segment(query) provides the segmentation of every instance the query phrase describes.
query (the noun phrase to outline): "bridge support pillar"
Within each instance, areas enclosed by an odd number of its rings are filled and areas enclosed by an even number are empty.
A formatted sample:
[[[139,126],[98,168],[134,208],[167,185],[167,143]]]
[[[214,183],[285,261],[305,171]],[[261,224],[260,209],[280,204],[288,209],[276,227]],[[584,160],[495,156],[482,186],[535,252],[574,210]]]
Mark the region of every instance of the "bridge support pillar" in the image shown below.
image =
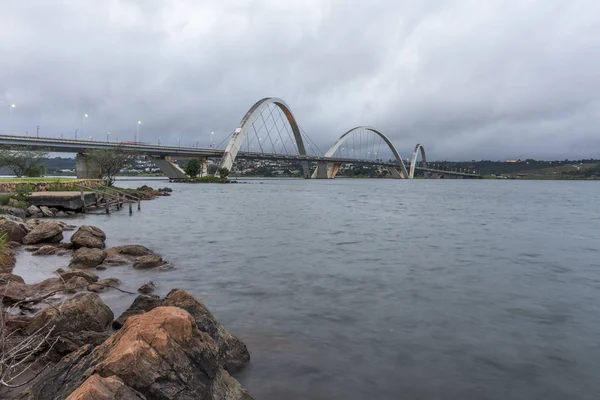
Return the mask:
[[[328,179],[328,163],[326,162],[317,162],[317,167],[314,172],[312,176],[313,179]]]
[[[79,179],[89,179],[96,178],[93,172],[93,169],[89,162],[89,159],[82,153],[78,153],[76,156],[76,177]]]
[[[177,164],[172,161],[170,157],[166,156],[162,157],[153,157],[152,160],[155,165],[170,179],[184,179],[188,177],[184,170],[180,168]]]
[[[398,171],[395,167],[391,166],[387,168],[390,173],[392,178],[395,179],[404,179],[403,173]]]
[[[207,158],[205,157],[203,157],[199,159],[201,164],[201,169],[199,175],[200,177],[204,177],[208,175],[207,162]]]
[[[330,179],[336,178],[335,177],[341,166],[341,164],[339,163],[334,163],[328,168],[327,173],[327,177]]]

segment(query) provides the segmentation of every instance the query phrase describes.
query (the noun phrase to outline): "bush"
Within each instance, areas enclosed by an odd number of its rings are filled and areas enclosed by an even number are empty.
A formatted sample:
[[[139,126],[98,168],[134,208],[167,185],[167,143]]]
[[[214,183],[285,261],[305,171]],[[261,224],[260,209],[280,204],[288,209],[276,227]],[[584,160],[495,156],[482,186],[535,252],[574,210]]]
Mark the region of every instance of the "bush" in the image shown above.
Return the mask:
[[[197,177],[200,172],[201,172],[202,168],[202,164],[200,160],[198,159],[191,159],[185,164],[183,168],[187,175],[188,175],[193,178]]]
[[[4,195],[0,195],[0,205],[4,206],[8,205],[9,202],[12,197],[12,195],[10,194],[2,194]]]
[[[19,184],[17,184],[14,191],[15,195],[14,198],[19,201],[24,202],[26,202],[27,197],[32,194],[35,190],[35,185],[31,184],[23,183]]]
[[[229,169],[223,167],[218,169],[219,176],[224,179],[228,179],[227,178],[230,172]]]
[[[24,170],[24,176],[29,177],[41,177],[45,175],[46,171],[45,167],[42,165],[31,165]]]

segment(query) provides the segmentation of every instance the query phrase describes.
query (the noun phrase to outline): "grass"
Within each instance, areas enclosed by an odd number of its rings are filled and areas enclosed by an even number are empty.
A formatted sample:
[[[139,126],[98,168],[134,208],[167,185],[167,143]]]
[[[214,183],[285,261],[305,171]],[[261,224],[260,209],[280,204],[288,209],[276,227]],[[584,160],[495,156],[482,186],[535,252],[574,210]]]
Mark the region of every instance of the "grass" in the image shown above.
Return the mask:
[[[8,178],[0,178],[0,183],[58,183],[62,182],[69,183],[74,183],[82,181],[86,181],[90,179],[67,178],[47,177],[18,178],[14,177]]]

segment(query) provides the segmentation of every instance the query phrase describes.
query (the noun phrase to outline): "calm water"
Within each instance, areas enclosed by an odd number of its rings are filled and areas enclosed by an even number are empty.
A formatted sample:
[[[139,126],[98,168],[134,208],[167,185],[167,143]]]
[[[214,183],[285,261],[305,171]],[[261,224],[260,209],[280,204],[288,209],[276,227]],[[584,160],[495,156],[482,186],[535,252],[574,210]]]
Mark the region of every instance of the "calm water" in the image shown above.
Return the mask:
[[[237,378],[259,399],[600,399],[600,185],[591,182],[431,180],[338,180],[330,181],[280,180],[241,185],[193,185],[150,182],[154,186],[171,186],[175,195],[142,204],[142,213],[87,217],[85,221],[107,231],[109,244],[138,243],[154,249],[178,267],[171,272],[141,272],[117,266],[102,273],[122,277],[125,288],[136,289],[144,280],[154,279],[163,294],[173,287],[185,288],[204,301],[223,324],[243,339],[252,353],[251,365]],[[44,275],[55,258],[20,261],[33,274]],[[134,297],[113,292],[106,299],[117,315]],[[145,182],[122,182],[136,187]]]

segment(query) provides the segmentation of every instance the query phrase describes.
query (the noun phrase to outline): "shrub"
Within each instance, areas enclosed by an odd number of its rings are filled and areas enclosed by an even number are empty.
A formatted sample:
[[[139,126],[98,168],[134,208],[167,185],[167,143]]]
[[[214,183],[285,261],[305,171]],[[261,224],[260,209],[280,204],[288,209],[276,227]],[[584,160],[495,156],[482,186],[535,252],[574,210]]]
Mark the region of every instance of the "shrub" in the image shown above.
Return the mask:
[[[2,194],[4,195],[0,195],[0,205],[4,206],[8,205],[9,202],[12,197],[12,195],[10,194]]]
[[[26,202],[27,197],[32,194],[35,190],[35,185],[31,184],[24,183],[20,184],[15,185],[15,191],[14,189],[15,194],[14,198],[19,201]]]

